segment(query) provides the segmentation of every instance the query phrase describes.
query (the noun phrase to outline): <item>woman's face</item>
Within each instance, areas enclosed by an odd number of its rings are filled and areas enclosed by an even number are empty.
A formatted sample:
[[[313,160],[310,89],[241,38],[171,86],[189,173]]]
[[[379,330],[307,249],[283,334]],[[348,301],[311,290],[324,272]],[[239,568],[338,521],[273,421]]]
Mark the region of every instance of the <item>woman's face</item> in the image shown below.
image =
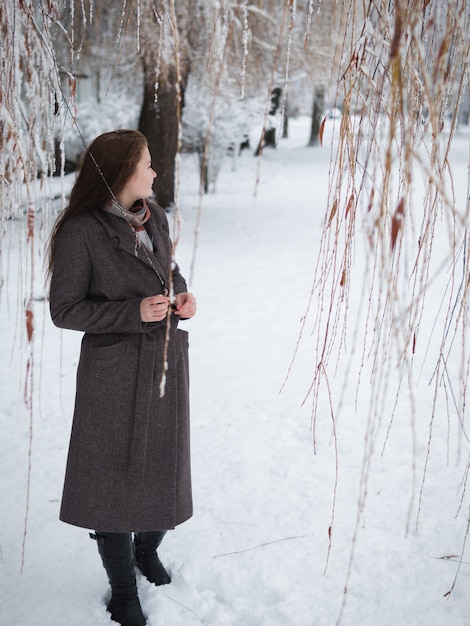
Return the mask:
[[[118,200],[124,208],[129,209],[137,200],[150,197],[153,192],[153,182],[157,175],[151,166],[151,157],[148,147],[145,147],[143,151],[134,173],[131,177],[122,193],[118,195]]]

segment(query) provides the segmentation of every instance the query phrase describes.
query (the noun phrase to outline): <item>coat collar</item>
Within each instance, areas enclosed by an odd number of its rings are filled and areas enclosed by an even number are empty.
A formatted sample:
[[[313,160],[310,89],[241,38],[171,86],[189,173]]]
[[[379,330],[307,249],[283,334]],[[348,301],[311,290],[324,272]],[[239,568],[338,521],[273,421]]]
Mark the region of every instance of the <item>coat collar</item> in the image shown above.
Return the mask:
[[[158,272],[165,280],[168,284],[168,271],[164,269],[160,261],[153,252],[145,252],[134,230],[129,226],[128,222],[124,219],[101,210],[97,209],[92,211],[94,215],[108,233],[111,239],[115,241],[116,245],[126,252],[137,258],[145,264]],[[158,236],[158,231],[155,222],[152,218],[152,210],[151,217],[146,223],[146,228],[152,241],[155,241]]]

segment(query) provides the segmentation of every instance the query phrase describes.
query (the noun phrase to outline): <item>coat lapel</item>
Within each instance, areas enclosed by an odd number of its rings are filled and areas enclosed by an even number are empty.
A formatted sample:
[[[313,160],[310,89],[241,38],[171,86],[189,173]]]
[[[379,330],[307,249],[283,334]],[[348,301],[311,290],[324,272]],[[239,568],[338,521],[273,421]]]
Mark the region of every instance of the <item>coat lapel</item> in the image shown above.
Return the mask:
[[[154,270],[156,269],[165,281],[168,282],[168,271],[163,268],[161,261],[154,253],[147,250],[145,251],[136,236],[135,232],[124,219],[101,210],[97,210],[92,212],[108,233],[111,239],[115,241],[117,246],[129,254],[137,258],[142,262]],[[147,227],[150,236],[154,244],[158,247],[158,242],[159,234],[154,224],[152,216],[147,223]]]

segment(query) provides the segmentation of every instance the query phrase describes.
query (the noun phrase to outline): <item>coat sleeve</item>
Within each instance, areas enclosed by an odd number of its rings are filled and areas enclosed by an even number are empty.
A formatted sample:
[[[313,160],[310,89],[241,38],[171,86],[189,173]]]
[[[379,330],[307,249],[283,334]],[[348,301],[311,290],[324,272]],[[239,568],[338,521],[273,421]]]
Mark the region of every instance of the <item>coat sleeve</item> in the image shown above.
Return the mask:
[[[83,232],[78,224],[65,221],[57,237],[54,248],[54,266],[51,280],[50,295],[50,310],[52,319],[55,325],[62,328],[92,333],[120,332],[125,333],[140,333],[150,330],[161,323],[144,324],[140,319],[140,305],[142,298],[133,298],[117,301],[93,299],[89,292],[93,269],[90,252]]]

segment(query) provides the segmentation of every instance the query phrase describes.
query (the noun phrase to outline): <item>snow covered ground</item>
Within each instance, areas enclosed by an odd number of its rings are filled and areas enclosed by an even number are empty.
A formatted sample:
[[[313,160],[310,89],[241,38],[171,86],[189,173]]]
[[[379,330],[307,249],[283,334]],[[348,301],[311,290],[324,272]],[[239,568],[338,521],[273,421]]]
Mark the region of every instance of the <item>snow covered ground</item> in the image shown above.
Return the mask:
[[[192,447],[195,514],[192,519],[166,536],[159,555],[172,573],[172,584],[157,589],[139,576],[140,597],[151,626],[334,626],[338,621],[345,626],[463,626],[469,624],[470,553],[463,548],[468,516],[468,496],[460,506],[461,490],[470,447],[460,429],[441,412],[436,416],[419,520],[416,528],[416,508],[428,442],[433,388],[427,385],[435,365],[425,363],[415,391],[415,417],[411,421],[408,402],[399,403],[384,454],[382,432],[369,459],[367,498],[364,509],[357,512],[367,429],[368,385],[362,385],[356,402],[345,400],[336,430],[338,475],[330,555],[327,562],[335,485],[336,453],[328,402],[321,397],[314,452],[310,400],[301,405],[312,379],[315,362],[309,332],[305,336],[287,382],[281,394],[310,293],[326,202],[330,151],[325,148],[305,148],[309,120],[292,120],[290,138],[281,141],[278,149],[264,151],[255,195],[256,159],[245,151],[234,169],[225,161],[215,193],[204,198],[193,274],[191,270],[198,191],[196,161],[191,156],[183,159],[180,198],[182,225],[177,258],[198,300],[198,317],[183,324],[191,333]],[[13,224],[9,227],[1,270],[11,276],[0,292],[1,355],[0,456],[0,625],[5,626],[110,626],[104,603],[109,587],[95,547],[86,531],[60,523],[58,514],[71,422],[80,334],[56,330],[50,321],[38,278],[35,318],[31,476],[24,567],[21,573],[26,504],[30,415],[23,399],[28,352],[20,316],[21,296],[28,288],[12,276],[23,276],[18,264],[24,256]],[[468,134],[454,139],[458,160],[456,182],[466,194]],[[339,398],[342,378],[329,381],[333,402]],[[463,550],[463,559],[451,595],[444,597],[454,582]],[[385,431],[390,416],[384,415]]]

